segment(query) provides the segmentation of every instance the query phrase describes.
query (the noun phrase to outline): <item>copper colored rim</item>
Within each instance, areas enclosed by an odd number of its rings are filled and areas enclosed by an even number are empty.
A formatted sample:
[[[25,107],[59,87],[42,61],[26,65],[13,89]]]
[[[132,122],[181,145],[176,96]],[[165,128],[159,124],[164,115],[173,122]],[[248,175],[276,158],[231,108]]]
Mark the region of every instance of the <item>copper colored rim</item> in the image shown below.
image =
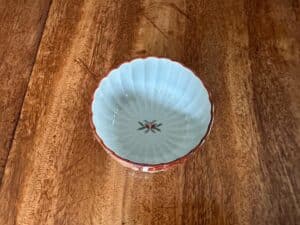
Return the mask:
[[[111,69],[101,78],[97,86],[97,87],[93,93],[92,98],[90,109],[90,124],[93,130],[93,132],[97,140],[106,152],[123,165],[132,169],[145,172],[155,172],[165,170],[178,164],[182,163],[199,148],[204,144],[206,137],[210,134],[213,123],[214,115],[214,106],[212,100],[211,94],[209,90],[203,80],[198,77],[195,72],[182,64],[182,63],[163,57],[148,56],[146,57],[141,57],[133,58],[129,61],[122,62],[118,66]],[[121,157],[115,153],[112,149],[108,148],[104,143],[104,142],[98,135],[92,119],[93,118],[92,103],[93,103],[96,90],[98,89],[102,80],[108,76],[113,69],[118,68],[125,63],[129,63],[136,59],[146,59],[151,57],[158,59],[167,59],[173,62],[179,63],[182,66],[192,71],[195,76],[200,80],[207,91],[209,96],[209,100],[211,104],[211,118],[207,130],[205,134],[198,144],[186,154],[172,161],[164,163],[157,164],[153,164],[137,163]]]

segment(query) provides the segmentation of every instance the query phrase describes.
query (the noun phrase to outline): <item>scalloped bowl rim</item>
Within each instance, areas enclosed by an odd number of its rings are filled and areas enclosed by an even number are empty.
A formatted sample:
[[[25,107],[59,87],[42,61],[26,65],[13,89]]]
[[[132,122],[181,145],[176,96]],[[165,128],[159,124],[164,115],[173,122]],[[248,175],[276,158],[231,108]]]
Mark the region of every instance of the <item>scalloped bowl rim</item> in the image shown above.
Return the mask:
[[[214,119],[214,106],[211,93],[208,88],[205,82],[198,76],[196,74],[193,70],[186,66],[182,63],[172,59],[164,57],[150,56],[145,57],[139,57],[133,58],[127,61],[125,61],[112,68],[108,70],[105,74],[100,80],[92,95],[92,100],[90,104],[90,125],[92,128],[94,136],[99,144],[103,147],[103,149],[117,161],[123,165],[137,171],[148,172],[155,172],[162,171],[175,166],[182,163],[186,161],[188,157],[189,157],[199,149],[200,150],[205,141],[209,135],[211,131],[213,125]],[[155,164],[140,163],[129,160],[120,156],[107,146],[105,144],[101,137],[97,134],[95,125],[93,121],[93,112],[92,107],[95,97],[96,92],[105,78],[107,78],[113,70],[118,69],[124,64],[133,62],[133,61],[141,59],[144,60],[151,58],[154,58],[159,60],[164,59],[168,60],[172,62],[180,64],[183,67],[191,72],[193,76],[200,80],[200,81],[206,90],[208,94],[208,98],[211,107],[210,114],[211,115],[210,120],[208,126],[204,135],[201,139],[198,144],[187,153],[174,160],[167,162]]]

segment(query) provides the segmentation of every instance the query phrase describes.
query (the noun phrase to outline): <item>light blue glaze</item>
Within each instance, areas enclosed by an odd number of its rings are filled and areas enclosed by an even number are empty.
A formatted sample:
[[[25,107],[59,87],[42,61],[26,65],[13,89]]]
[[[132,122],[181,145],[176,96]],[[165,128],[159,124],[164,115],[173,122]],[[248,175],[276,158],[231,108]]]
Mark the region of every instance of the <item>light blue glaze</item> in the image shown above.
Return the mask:
[[[118,68],[111,71],[107,77],[103,79],[95,93],[92,105],[93,118],[92,119],[98,136],[103,140],[104,144],[122,158],[138,163],[154,164],[167,163],[183,156],[190,152],[193,148],[197,146],[206,133],[211,119],[211,105],[208,93],[200,79],[193,74],[193,72],[176,62],[166,59],[150,57],[145,59],[136,59],[128,63],[124,63]],[[152,121],[157,120],[156,125],[163,124],[157,128],[161,130],[151,129],[146,133],[147,128],[141,130],[137,130],[142,126],[137,122],[140,121],[145,125],[144,120]]]

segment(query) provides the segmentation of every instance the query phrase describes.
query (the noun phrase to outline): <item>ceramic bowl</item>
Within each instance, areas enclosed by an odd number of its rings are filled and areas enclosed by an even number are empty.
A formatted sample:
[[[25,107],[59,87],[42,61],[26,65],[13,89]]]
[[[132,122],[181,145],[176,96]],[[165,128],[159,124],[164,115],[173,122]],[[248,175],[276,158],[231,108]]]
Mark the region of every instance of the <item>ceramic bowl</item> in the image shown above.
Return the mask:
[[[106,151],[123,164],[137,170],[152,172],[162,170],[181,162],[203,142],[211,127],[213,114],[213,107],[207,90],[202,82],[193,72],[177,62],[164,58],[149,57],[142,59],[136,59],[122,64],[117,68],[109,72],[107,76],[102,79],[94,94],[92,105],[92,125],[98,139]]]

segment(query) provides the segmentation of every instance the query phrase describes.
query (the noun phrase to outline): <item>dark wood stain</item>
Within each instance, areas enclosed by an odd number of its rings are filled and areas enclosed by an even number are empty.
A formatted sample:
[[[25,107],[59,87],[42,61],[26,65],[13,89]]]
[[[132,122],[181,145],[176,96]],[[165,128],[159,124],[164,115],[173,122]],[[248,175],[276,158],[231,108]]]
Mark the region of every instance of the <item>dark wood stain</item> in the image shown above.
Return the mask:
[[[295,136],[299,135],[299,122],[291,110],[291,102],[295,101],[290,92],[288,84],[286,80],[291,79],[296,82],[299,81],[299,75],[290,73],[291,68],[294,66],[292,60],[288,60],[279,53],[279,47],[278,43],[283,35],[287,35],[289,29],[291,29],[292,35],[296,34],[296,27],[281,27],[277,18],[270,16],[274,6],[273,1],[248,1],[245,7],[248,13],[249,49],[249,55],[251,60],[252,86],[254,95],[253,103],[260,139],[260,143],[261,147],[258,153],[261,167],[261,172],[264,180],[263,182],[266,187],[267,200],[274,213],[266,220],[270,224],[296,224],[300,217],[292,217],[299,209],[300,190],[299,183],[300,174],[297,168],[300,163],[299,151],[300,147]],[[283,2],[282,10],[284,11],[286,7],[290,7],[287,2]],[[299,42],[298,45],[293,47],[299,50]],[[297,23],[292,18],[290,22]],[[269,214],[266,211],[259,213]],[[279,185],[271,185],[275,183]],[[297,71],[299,72],[299,65]]]

